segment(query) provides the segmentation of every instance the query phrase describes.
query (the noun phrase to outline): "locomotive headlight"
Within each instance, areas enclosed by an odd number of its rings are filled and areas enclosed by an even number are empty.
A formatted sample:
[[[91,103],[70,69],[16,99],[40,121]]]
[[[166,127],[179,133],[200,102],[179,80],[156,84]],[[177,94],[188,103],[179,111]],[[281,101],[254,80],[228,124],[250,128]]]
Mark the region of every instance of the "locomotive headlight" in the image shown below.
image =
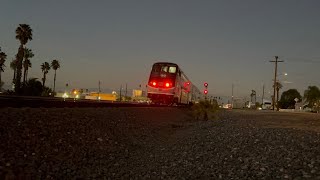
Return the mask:
[[[170,87],[170,83],[167,82],[165,85],[166,87]]]

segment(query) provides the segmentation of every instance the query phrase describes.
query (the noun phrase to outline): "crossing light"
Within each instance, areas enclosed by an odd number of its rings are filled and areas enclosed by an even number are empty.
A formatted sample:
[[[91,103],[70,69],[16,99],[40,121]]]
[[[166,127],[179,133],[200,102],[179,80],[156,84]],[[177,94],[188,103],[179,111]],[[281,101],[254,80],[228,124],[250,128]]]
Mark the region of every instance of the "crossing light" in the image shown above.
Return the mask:
[[[208,90],[206,88],[204,91],[205,96],[208,92]]]
[[[204,85],[207,89],[208,86],[208,83],[206,82],[205,81]]]

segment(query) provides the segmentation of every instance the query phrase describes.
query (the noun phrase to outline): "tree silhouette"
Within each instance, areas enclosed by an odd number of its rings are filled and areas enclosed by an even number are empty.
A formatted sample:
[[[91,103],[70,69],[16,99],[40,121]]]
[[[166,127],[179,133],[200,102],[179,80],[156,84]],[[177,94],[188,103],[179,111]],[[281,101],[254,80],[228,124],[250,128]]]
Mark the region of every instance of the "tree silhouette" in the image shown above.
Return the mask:
[[[56,75],[56,71],[59,67],[60,69],[60,64],[58,60],[54,60],[51,62],[51,66],[54,71],[55,71],[54,76],[54,85],[53,92],[55,95],[55,89]]]
[[[3,83],[2,84],[1,73],[5,71],[4,70],[5,64],[4,64],[6,60],[7,56],[4,52],[1,51],[1,47],[0,50],[0,91],[1,91]]]
[[[315,107],[319,107],[320,103],[320,91],[318,87],[316,86],[308,86],[308,88],[309,89],[305,90],[304,94],[304,98],[308,104],[308,107],[312,108]]]
[[[24,85],[27,80],[28,70],[30,67],[31,69],[32,64],[31,63],[30,58],[34,57],[34,55],[31,49],[25,48],[24,55],[23,67],[24,69],[23,81]]]
[[[12,59],[12,61],[10,63],[10,68],[14,71],[13,80],[12,82],[15,83],[16,73],[17,63],[17,59]]]
[[[279,111],[279,107],[278,103],[279,99],[279,90],[283,87],[281,83],[278,81],[275,83],[276,84],[272,86],[274,87],[275,85],[276,93],[276,101],[275,102],[277,107],[277,111]]]
[[[50,64],[48,62],[44,62],[41,66],[41,69],[43,73],[43,79],[42,77],[43,85],[43,89],[45,87],[46,75],[49,71],[50,69]]]
[[[279,104],[280,107],[284,109],[288,109],[288,108],[292,109],[295,108],[295,103],[296,103],[294,99],[297,98],[298,98],[300,102],[302,98],[299,92],[295,89],[290,89],[288,90],[283,92],[280,99]]]
[[[32,40],[32,30],[29,25],[25,24],[19,24],[19,25],[16,29],[16,39],[20,41],[20,45],[17,56],[17,66],[16,71],[15,86],[15,90],[18,94],[21,93],[21,85],[22,67],[22,63],[24,56],[24,45],[30,40]]]

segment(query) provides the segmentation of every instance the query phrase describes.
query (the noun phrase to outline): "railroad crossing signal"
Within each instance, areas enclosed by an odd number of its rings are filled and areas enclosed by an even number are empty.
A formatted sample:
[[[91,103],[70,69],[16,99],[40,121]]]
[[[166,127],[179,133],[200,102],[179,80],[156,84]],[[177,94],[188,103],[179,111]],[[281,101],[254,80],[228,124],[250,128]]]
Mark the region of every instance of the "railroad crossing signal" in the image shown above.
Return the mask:
[[[204,85],[207,89],[208,86],[208,83],[205,82]]]
[[[208,91],[206,88],[204,91],[205,96],[206,94],[207,96]]]

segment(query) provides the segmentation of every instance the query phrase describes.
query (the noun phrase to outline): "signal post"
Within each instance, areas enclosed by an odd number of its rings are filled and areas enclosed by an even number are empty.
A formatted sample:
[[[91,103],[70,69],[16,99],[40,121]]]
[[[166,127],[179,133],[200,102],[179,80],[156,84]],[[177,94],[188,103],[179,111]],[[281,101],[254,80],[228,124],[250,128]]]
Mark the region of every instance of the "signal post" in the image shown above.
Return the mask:
[[[205,89],[204,92],[205,96],[205,100],[207,100],[208,89],[207,91],[208,83],[206,81],[204,84]]]

